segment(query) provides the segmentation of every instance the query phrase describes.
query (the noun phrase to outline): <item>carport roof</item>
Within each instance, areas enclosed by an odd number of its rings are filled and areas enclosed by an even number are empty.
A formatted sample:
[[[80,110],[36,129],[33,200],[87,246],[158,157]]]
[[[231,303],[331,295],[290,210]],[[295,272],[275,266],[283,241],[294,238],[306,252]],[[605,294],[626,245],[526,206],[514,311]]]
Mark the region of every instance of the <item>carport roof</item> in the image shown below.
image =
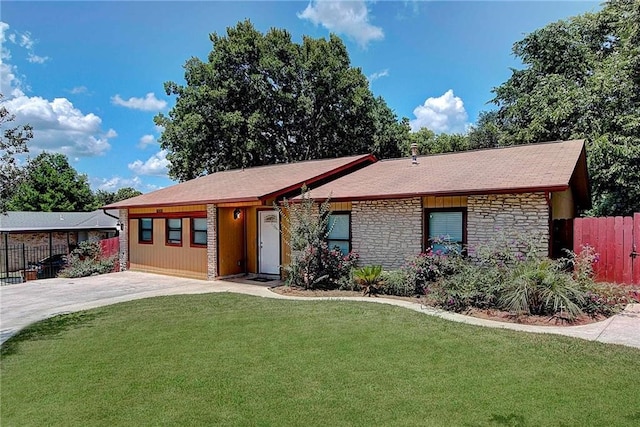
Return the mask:
[[[418,164],[413,166],[410,158],[383,160],[311,190],[310,197],[316,200],[325,200],[329,198],[334,201],[400,198],[428,195],[466,195],[500,193],[517,193],[539,191],[563,191],[571,186],[574,190],[574,195],[581,208],[589,208],[590,204],[585,148],[583,139],[561,142],[550,142],[418,157]]]
[[[256,167],[218,172],[105,206],[105,209],[196,204],[242,202],[261,201],[283,195],[298,189],[304,184],[310,186],[314,183],[322,182],[334,176],[339,176],[353,169],[376,161],[374,156],[368,154],[355,156]]]
[[[111,229],[116,229],[117,219],[107,215],[101,210],[90,212],[34,212],[10,211],[0,215],[0,232],[33,231],[72,230]]]

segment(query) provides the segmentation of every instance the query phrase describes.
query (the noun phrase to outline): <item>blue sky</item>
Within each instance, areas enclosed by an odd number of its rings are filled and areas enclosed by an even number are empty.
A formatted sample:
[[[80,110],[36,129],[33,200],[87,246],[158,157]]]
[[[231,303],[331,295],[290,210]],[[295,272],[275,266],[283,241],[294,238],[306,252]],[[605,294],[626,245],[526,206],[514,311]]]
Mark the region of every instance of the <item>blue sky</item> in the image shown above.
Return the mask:
[[[339,35],[346,43],[353,66],[360,67],[369,80],[373,94],[382,96],[399,117],[409,117],[414,130],[424,125],[437,132],[461,132],[476,120],[479,112],[490,108],[491,89],[510,77],[510,67],[520,66],[511,53],[512,44],[531,31],[557,20],[599,9],[599,2],[573,1],[474,1],[470,2],[452,1],[343,1],[175,2],[121,1],[104,2],[2,1],[0,8],[0,41],[1,45],[0,86],[6,107],[16,115],[16,123],[31,123],[35,137],[30,143],[31,157],[43,150],[67,154],[74,168],[89,177],[92,188],[113,191],[129,185],[145,192],[173,184],[166,174],[166,155],[156,142],[161,130],[154,127],[153,116],[170,109],[176,100],[164,94],[164,81],[183,83],[183,63],[193,55],[205,60],[211,48],[209,33],[221,33],[241,20],[248,19],[263,33],[272,27],[286,28],[299,43],[304,35],[327,38],[330,31]]]

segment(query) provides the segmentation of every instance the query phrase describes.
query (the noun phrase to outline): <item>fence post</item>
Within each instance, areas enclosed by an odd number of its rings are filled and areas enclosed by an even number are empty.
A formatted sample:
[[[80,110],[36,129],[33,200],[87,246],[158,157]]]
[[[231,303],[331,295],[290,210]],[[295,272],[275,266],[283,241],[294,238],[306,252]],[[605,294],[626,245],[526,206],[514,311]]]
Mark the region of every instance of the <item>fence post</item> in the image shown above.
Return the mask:
[[[9,257],[8,238],[8,233],[6,233],[4,234],[5,240],[5,265],[6,269],[5,272],[7,279],[9,276]]]

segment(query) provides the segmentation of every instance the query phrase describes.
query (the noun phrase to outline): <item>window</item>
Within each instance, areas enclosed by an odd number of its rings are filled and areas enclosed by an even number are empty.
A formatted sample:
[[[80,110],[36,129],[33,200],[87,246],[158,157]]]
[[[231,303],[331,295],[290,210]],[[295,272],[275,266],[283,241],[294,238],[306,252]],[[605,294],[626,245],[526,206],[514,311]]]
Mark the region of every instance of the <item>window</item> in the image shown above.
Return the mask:
[[[207,222],[206,218],[191,218],[191,246],[207,246]]]
[[[426,212],[427,224],[427,241],[424,243],[426,248],[430,247],[435,251],[444,249],[444,245],[433,242],[440,239],[444,239],[448,240],[452,243],[456,243],[461,250],[466,242],[466,210],[456,209],[458,210],[431,210]]]
[[[351,250],[350,243],[350,213],[333,213],[329,215],[327,243],[330,249],[332,249],[337,246],[344,255],[348,254]]]
[[[153,218],[139,218],[139,243],[153,243]]]
[[[169,245],[182,245],[182,219],[178,218],[170,218],[166,220],[166,243]]]

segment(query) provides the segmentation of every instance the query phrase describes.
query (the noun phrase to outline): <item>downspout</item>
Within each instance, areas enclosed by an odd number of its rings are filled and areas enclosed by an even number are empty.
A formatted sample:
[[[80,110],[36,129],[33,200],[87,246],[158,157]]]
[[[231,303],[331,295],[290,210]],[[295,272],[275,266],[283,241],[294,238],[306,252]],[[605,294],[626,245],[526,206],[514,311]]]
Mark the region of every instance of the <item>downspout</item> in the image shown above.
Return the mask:
[[[117,220],[116,227],[118,237],[121,230],[120,229],[120,228],[124,229],[124,223],[123,225],[120,221],[120,218],[115,216],[108,213],[106,209],[102,209],[103,213],[108,216]]]

